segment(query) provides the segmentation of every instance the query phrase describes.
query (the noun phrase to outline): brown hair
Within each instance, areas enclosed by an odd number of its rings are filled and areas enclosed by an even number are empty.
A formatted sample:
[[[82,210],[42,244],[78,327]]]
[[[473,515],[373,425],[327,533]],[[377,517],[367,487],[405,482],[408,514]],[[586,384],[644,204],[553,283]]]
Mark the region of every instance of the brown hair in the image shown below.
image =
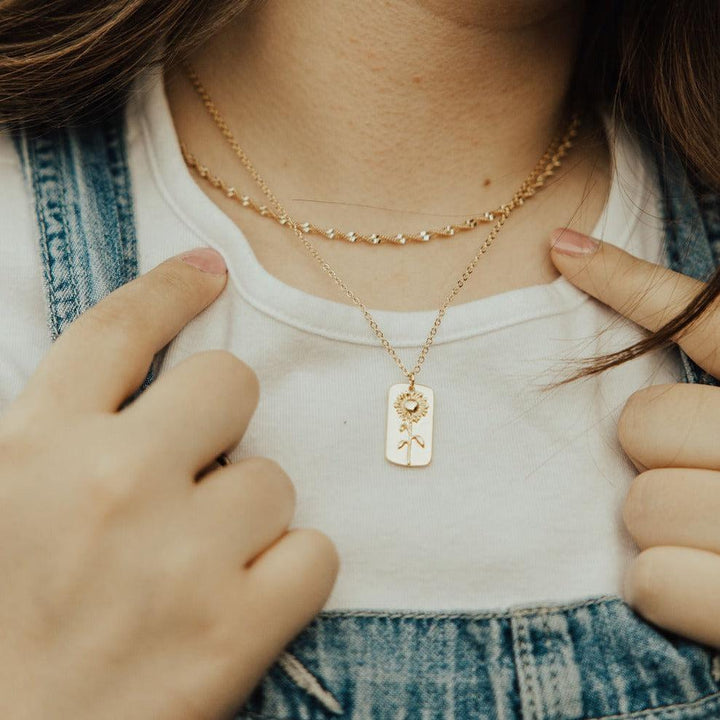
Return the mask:
[[[158,62],[170,62],[207,38],[226,21],[259,0],[108,0],[97,2],[85,0],[0,0],[0,121],[11,129],[19,125],[32,128],[42,128],[84,123],[108,114],[121,105],[133,81],[148,65]]]
[[[715,0],[696,0],[692,2],[641,0],[610,0],[587,5],[580,48],[571,89],[580,106],[589,107],[601,103],[614,117],[616,122],[624,125],[643,138],[659,158],[673,152],[683,164],[697,193],[720,193],[720,4]],[[601,372],[657,348],[666,347],[690,328],[695,322],[720,296],[720,271],[719,267],[704,287],[681,312],[648,337],[622,350],[579,362],[580,371],[558,384]]]
[[[152,62],[172,62],[211,35],[219,26],[260,0],[113,0],[91,3],[86,0],[0,0],[0,122],[10,129],[17,126],[48,127],[84,122],[120,108],[135,77]],[[643,137],[660,155],[670,150],[680,158],[698,188],[720,193],[720,4],[715,0],[680,2],[673,0],[608,0],[587,3],[570,94],[573,102],[585,108],[604,107],[615,119]],[[679,315],[645,339],[621,351],[579,363],[582,369],[566,381],[605,370],[658,347],[667,346],[693,323],[720,295],[720,269],[697,297]]]

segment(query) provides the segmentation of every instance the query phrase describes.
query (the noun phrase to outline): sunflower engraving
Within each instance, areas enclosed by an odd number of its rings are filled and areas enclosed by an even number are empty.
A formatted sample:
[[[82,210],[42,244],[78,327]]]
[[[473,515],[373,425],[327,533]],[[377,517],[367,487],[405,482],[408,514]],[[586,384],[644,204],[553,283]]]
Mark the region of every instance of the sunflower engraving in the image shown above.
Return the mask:
[[[416,423],[427,414],[429,406],[427,401],[423,394],[415,390],[408,390],[397,397],[394,403],[394,407],[402,420],[407,422]]]
[[[393,405],[402,422],[398,432],[407,432],[407,437],[401,440],[398,444],[398,449],[407,448],[407,455],[406,464],[411,466],[411,455],[412,443],[416,442],[420,447],[425,448],[425,442],[422,436],[413,434],[412,430],[413,424],[418,422],[427,415],[429,408],[429,403],[423,394],[414,389],[410,389],[397,397]]]

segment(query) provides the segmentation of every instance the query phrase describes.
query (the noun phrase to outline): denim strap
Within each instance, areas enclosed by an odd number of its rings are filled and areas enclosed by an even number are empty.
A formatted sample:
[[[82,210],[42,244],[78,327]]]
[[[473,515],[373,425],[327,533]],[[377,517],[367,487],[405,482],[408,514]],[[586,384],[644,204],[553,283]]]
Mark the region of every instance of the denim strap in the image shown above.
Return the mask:
[[[121,112],[101,123],[80,129],[65,128],[42,134],[19,132],[14,137],[26,180],[33,196],[47,305],[47,322],[53,342],[72,321],[108,294],[138,276],[137,243],[132,201],[131,179],[126,154],[124,113]],[[160,357],[158,352],[138,393],[142,392],[155,378]]]
[[[662,215],[665,219],[666,235],[666,249],[669,268],[705,282],[720,264],[720,194],[712,192],[697,180],[693,180],[677,156],[671,153],[658,152],[654,159],[662,206]],[[681,350],[680,354],[684,365],[687,382],[714,385],[720,385],[719,381],[701,368]]]

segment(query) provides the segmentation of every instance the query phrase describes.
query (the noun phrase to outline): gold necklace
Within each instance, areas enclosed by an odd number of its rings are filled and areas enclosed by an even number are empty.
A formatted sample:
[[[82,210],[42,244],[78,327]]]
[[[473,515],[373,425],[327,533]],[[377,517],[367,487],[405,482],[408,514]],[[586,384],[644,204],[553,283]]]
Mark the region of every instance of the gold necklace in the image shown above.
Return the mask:
[[[426,229],[415,232],[388,234],[379,233],[365,234],[353,231],[345,231],[332,227],[324,228],[307,221],[299,221],[286,215],[282,215],[266,205],[260,203],[247,194],[241,192],[211,171],[208,167],[202,164],[187,148],[183,142],[179,144],[186,164],[211,185],[222,192],[230,199],[264,217],[268,217],[281,225],[290,225],[294,223],[304,233],[331,239],[343,240],[351,243],[362,242],[374,245],[391,243],[404,245],[409,242],[426,242],[436,238],[450,238],[457,234],[471,230],[482,224],[493,222],[502,211],[502,207],[468,218],[460,223],[446,225],[441,228]],[[563,141],[561,139],[551,145],[524,182],[530,185],[544,172],[558,144]]]
[[[531,181],[525,180],[509,202],[501,206],[495,219],[495,224],[443,302],[412,370],[408,370],[360,298],[346,284],[312,244],[303,231],[285,210],[235,139],[229,127],[191,65],[185,61],[184,67],[193,85],[203,101],[206,109],[233,150],[274,208],[283,225],[290,227],[313,258],[347,296],[360,310],[383,347],[409,381],[390,386],[388,396],[385,453],[387,460],[395,464],[411,467],[427,466],[431,461],[434,405],[434,392],[427,386],[416,384],[415,380],[421,369],[448,307],[469,279],[481,257],[489,248],[513,210],[522,205],[544,186],[545,182],[561,164],[562,159],[571,146],[580,124],[580,117],[574,113],[566,130],[560,139],[551,143],[543,158],[554,148],[542,171]]]

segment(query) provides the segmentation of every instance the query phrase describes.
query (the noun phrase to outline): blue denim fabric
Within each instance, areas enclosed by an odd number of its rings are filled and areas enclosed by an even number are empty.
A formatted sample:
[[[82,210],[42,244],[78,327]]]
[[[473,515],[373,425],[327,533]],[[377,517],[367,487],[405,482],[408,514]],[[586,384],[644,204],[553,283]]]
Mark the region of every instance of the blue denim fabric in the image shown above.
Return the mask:
[[[41,135],[17,134],[13,137],[28,184],[34,197],[47,304],[47,321],[51,339],[55,340],[74,319],[109,293],[138,275],[137,249],[130,175],[126,158],[124,118],[121,114],[97,126],[78,131],[64,129]],[[158,352],[139,391],[128,400],[128,404],[154,380],[163,354]]]
[[[273,668],[236,718],[244,720],[481,720],[576,720],[594,718],[652,718],[656,720],[707,720],[720,717],[720,655],[694,643],[657,630],[634,613],[618,596],[605,596],[570,604],[462,614],[355,612],[329,612],[321,614],[287,649],[336,702],[328,702],[323,693],[304,691],[280,665]]]
[[[297,637],[236,716],[238,720],[508,720],[711,720],[720,718],[720,652],[659,629],[633,612],[619,596],[603,596],[574,603],[512,608],[496,612],[442,613],[323,612]],[[138,274],[130,176],[125,155],[123,114],[84,131],[62,130],[42,137],[16,136],[16,143],[35,202],[51,338],[55,339],[74,318]],[[689,177],[676,157],[653,157],[662,193],[668,263],[674,269],[704,281],[720,263],[720,198]],[[718,383],[682,353],[687,382]],[[137,395],[154,380],[160,352]]]

